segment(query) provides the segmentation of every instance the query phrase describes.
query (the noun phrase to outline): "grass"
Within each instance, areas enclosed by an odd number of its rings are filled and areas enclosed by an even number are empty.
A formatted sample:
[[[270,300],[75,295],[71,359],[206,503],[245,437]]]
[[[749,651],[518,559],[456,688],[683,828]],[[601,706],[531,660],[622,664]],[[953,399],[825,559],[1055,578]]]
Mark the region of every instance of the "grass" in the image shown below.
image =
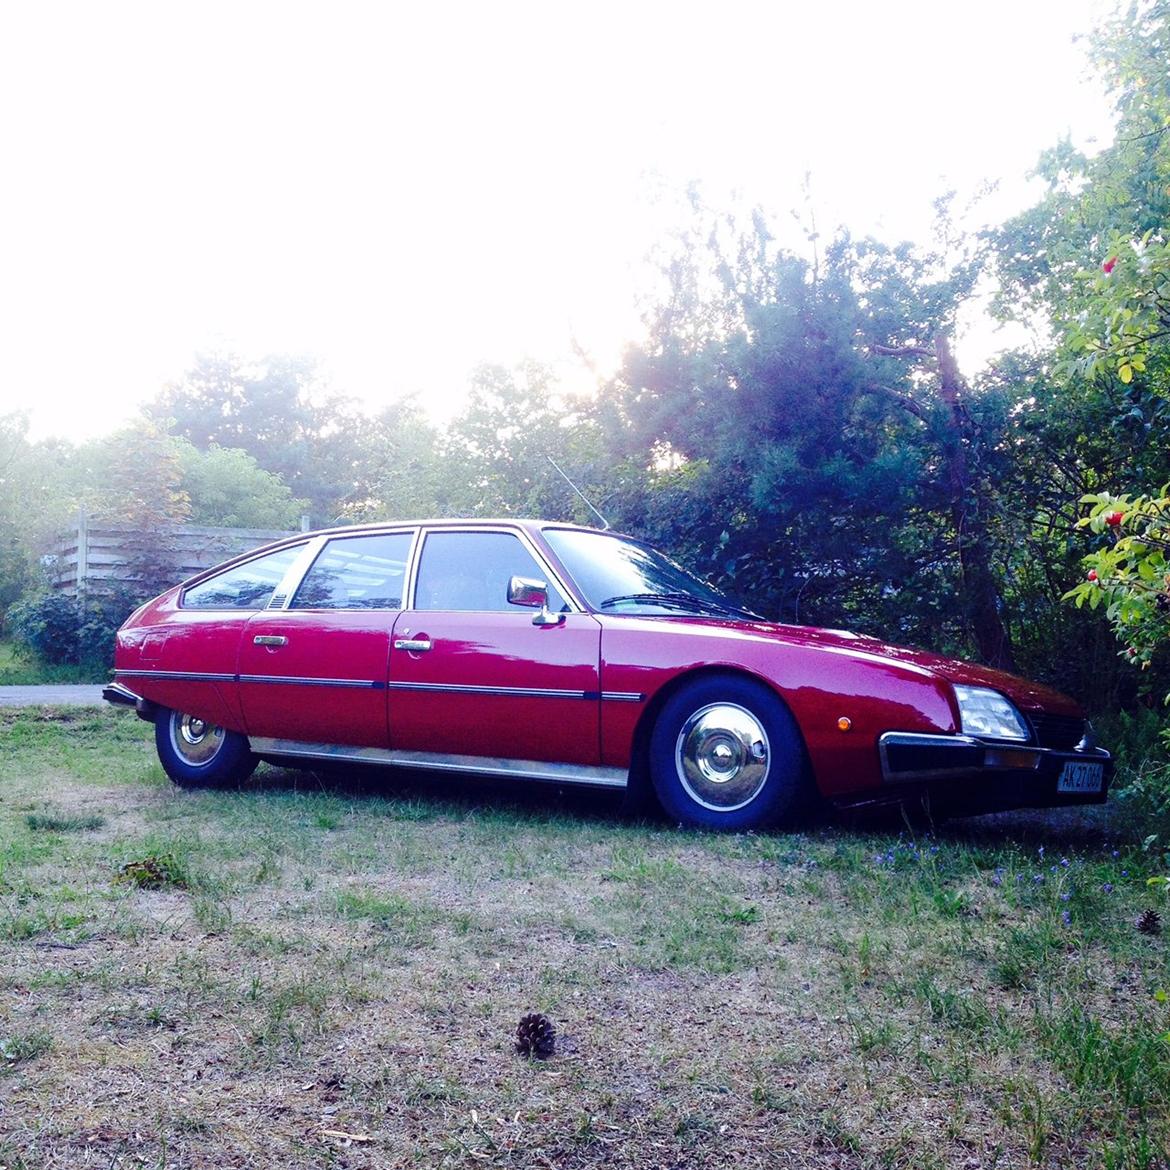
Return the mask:
[[[0,686],[92,684],[106,683],[110,678],[111,669],[72,664],[54,665],[43,662],[39,657],[10,641],[0,640]]]
[[[148,728],[128,712],[77,709],[0,713],[0,1165],[514,1167],[899,1167],[1165,1167],[1170,1133],[1170,1019],[1168,938],[1136,931],[1138,913],[1167,899],[1145,883],[1164,863],[1101,821],[1075,814],[1009,816],[955,824],[918,838],[851,828],[715,837],[620,820],[604,796],[351,774],[332,778],[262,767],[243,793],[184,794],[169,786],[153,758]],[[512,1049],[517,1020],[529,1011],[545,1012],[557,1025],[558,1051],[548,1062],[526,1062]]]

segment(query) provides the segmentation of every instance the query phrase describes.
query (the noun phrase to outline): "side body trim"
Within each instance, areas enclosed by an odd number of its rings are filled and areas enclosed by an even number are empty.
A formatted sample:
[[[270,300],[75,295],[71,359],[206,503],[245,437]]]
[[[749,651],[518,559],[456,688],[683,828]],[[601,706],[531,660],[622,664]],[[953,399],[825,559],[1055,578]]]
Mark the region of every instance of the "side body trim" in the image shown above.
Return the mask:
[[[394,690],[491,695],[514,697],[542,697],[575,699],[598,698],[598,694],[584,691],[547,688],[530,688],[503,686],[432,683],[390,682],[387,688]]]
[[[116,669],[115,674],[121,677],[135,677],[182,681],[212,681],[233,682],[238,680],[238,676],[233,673],[218,673],[164,670],[156,669]]]
[[[342,679],[319,677],[274,676],[250,674],[241,674],[236,677],[240,683],[252,683],[330,687],[366,689],[385,689],[385,684],[376,680],[352,679]]]
[[[490,695],[513,697],[538,697],[638,703],[645,700],[645,694],[632,692],[601,692],[563,689],[431,683],[385,682],[380,680],[285,676],[177,671],[150,669],[121,669],[116,672],[117,676],[182,681],[212,681],[344,688],[405,690]]]
[[[628,781],[627,769],[539,761],[515,760],[327,744],[308,743],[286,739],[254,737],[250,741],[251,750],[264,757],[269,755],[363,763],[441,771],[455,772],[611,788],[626,788]]]

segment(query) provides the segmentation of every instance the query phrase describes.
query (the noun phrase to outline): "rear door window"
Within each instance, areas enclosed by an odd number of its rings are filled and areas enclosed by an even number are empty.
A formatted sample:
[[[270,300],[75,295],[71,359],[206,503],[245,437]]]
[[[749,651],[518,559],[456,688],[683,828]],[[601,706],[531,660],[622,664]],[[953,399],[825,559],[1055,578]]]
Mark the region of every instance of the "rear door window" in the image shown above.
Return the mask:
[[[305,546],[301,544],[281,549],[225,570],[186,590],[181,601],[184,609],[224,609],[257,610],[265,608],[279,584]]]
[[[358,609],[398,610],[402,607],[407,565],[413,536],[412,532],[396,533],[331,539],[317,557],[298,588],[290,605],[291,609],[353,610]]]

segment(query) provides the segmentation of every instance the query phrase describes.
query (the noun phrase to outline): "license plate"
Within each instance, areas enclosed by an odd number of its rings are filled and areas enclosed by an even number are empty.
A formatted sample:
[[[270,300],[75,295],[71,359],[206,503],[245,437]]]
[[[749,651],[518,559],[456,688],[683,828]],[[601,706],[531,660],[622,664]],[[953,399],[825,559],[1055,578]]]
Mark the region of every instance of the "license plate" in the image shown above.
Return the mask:
[[[1063,793],[1099,793],[1102,789],[1104,778],[1104,764],[1096,762],[1068,761],[1064,764],[1057,783],[1057,791]]]

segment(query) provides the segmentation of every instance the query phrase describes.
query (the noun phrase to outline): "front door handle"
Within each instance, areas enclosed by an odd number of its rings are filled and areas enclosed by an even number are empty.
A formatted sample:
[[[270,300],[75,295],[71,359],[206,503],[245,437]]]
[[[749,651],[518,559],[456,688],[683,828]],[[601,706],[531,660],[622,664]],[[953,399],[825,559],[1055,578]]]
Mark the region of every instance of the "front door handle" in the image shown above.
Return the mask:
[[[415,652],[429,651],[433,645],[432,641],[426,638],[414,639],[405,639],[396,639],[393,644],[394,649]]]
[[[253,640],[254,644],[258,646],[275,647],[285,646],[288,641],[287,637],[279,635],[256,635]]]

